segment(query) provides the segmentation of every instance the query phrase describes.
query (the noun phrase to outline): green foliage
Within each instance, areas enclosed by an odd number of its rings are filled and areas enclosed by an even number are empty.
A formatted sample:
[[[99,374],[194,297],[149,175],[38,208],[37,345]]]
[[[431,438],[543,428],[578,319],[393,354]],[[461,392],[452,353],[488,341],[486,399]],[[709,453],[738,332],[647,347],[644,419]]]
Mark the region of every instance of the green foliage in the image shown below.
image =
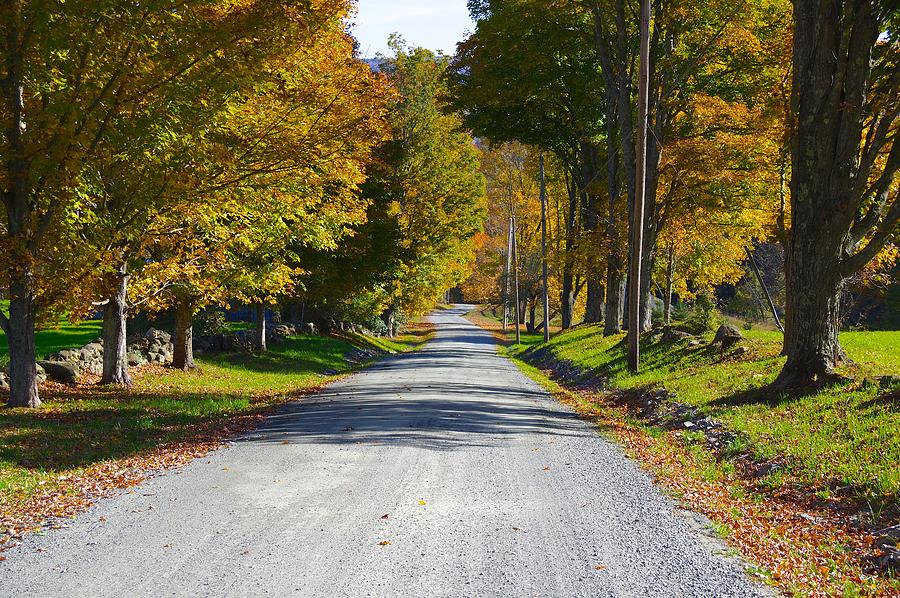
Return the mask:
[[[303,295],[323,311],[364,324],[390,308],[415,316],[432,307],[446,290],[462,282],[468,274],[474,251],[473,238],[481,229],[484,218],[484,181],[479,171],[479,155],[470,135],[462,131],[459,117],[445,110],[446,83],[443,76],[448,60],[422,48],[406,48],[400,39],[391,40],[394,56],[383,59],[381,66],[396,94],[387,107],[391,138],[378,147],[361,190],[369,204],[365,223],[351,227],[352,234],[336,252],[300,252],[309,273],[301,278],[306,291]]]
[[[231,329],[223,311],[219,309],[206,309],[198,313],[194,320],[193,324],[194,334],[198,336],[210,336],[228,333]]]
[[[693,334],[703,334],[714,330],[720,326],[724,320],[717,308],[715,299],[710,293],[704,293],[697,296],[692,303],[689,311],[682,324],[683,328],[687,331]]]

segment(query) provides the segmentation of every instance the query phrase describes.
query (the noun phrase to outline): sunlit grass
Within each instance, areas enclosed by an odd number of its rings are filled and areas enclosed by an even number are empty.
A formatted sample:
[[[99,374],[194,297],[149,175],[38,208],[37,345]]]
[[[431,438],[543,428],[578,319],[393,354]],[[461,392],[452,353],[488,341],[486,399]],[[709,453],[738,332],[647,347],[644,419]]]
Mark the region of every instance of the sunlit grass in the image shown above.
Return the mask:
[[[759,457],[788,457],[797,476],[813,484],[851,487],[864,497],[896,502],[900,493],[900,413],[896,388],[892,394],[871,381],[875,376],[900,373],[900,332],[845,332],[840,340],[852,362],[842,371],[853,380],[802,396],[785,396],[766,390],[785,362],[780,355],[781,333],[776,331],[745,331],[749,354],[737,358],[705,347],[689,348],[686,343],[669,344],[644,342],[641,374],[627,372],[624,334],[605,338],[599,326],[583,326],[553,337],[548,345],[525,344],[508,348],[512,355],[524,355],[528,347],[546,349],[558,360],[569,362],[582,371],[605,378],[608,387],[628,389],[661,386],[673,391],[679,401],[691,404],[745,435]]]
[[[53,326],[48,326],[38,330],[35,336],[37,358],[42,359],[47,355],[64,349],[81,347],[101,336],[103,324],[99,321],[89,320],[78,323],[63,322]],[[5,334],[0,329],[0,365],[8,364],[8,346]]]

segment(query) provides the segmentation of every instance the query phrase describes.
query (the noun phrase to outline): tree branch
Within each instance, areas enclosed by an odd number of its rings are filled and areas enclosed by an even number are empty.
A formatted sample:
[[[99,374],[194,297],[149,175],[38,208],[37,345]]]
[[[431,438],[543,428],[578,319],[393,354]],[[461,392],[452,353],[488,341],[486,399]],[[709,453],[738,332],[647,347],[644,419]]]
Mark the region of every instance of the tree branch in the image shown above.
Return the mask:
[[[842,276],[846,278],[854,274],[860,270],[877,255],[900,226],[900,197],[896,193],[891,207],[867,245],[854,254],[842,260],[841,269]]]

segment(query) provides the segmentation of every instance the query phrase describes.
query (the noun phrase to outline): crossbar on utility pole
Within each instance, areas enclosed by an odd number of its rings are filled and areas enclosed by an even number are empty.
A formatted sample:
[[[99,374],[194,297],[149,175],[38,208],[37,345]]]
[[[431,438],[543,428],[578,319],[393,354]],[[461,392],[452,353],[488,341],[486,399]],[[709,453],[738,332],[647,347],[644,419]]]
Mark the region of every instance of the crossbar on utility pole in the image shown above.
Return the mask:
[[[544,157],[541,152],[539,161],[540,165],[540,188],[541,210],[541,231],[542,253],[542,287],[544,319],[544,329],[543,334],[545,343],[550,341],[550,333],[549,329],[550,325],[549,302],[547,246],[547,200]]]
[[[632,372],[638,372],[640,367],[641,301],[641,276],[643,240],[645,213],[646,180],[649,79],[649,41],[650,19],[650,0],[641,0],[640,27],[640,52],[638,102],[638,116],[639,120],[636,162],[636,195],[632,213],[633,227],[629,283],[628,370]]]

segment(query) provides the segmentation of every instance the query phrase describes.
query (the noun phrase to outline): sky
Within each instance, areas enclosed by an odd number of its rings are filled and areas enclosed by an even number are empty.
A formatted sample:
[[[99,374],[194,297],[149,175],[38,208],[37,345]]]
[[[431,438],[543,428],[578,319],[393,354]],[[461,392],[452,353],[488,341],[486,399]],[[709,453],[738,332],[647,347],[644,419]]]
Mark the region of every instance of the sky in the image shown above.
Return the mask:
[[[390,33],[399,32],[409,44],[423,47],[436,51],[441,50],[446,54],[455,54],[456,43],[465,37],[465,32],[474,28],[466,7],[466,0],[359,0],[359,12],[355,20],[354,34],[360,42],[360,52],[365,57],[373,57],[377,52],[387,53],[387,40]]]

